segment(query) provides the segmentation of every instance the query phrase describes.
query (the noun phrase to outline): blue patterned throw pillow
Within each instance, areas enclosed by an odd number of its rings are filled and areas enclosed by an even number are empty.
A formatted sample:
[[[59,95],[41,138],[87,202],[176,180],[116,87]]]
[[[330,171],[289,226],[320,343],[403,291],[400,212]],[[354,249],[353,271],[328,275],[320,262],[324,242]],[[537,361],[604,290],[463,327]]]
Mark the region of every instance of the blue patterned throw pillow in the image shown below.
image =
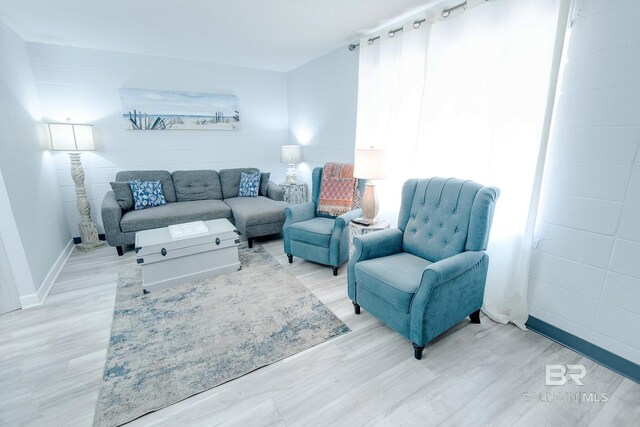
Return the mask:
[[[258,197],[258,195],[260,184],[260,172],[252,173],[248,174],[243,172],[241,175],[239,190],[239,197]]]
[[[130,180],[129,183],[131,187],[134,201],[134,209],[137,210],[164,205],[167,203],[165,199],[162,186],[161,181],[152,181]]]

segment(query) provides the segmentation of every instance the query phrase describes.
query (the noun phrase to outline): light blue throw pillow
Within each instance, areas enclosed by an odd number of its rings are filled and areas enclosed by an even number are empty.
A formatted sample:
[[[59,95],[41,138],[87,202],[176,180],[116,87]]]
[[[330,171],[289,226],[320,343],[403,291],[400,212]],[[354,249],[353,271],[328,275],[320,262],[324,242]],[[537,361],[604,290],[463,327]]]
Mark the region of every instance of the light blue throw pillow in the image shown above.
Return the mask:
[[[163,205],[167,204],[164,194],[161,181],[152,181],[130,180],[129,182],[132,191],[134,202],[134,209],[139,210]]]
[[[260,186],[260,172],[252,173],[248,174],[243,172],[241,175],[239,190],[239,197],[258,197],[258,194]]]

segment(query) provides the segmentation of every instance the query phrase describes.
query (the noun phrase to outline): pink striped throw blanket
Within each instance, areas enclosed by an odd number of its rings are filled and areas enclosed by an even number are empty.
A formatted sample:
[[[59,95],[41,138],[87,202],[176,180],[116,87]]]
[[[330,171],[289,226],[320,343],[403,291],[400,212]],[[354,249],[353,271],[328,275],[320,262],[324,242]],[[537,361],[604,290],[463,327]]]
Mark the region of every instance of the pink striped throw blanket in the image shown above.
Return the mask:
[[[327,163],[324,167],[321,181],[320,194],[317,211],[318,215],[331,216],[335,217],[352,210],[360,207],[360,195],[358,189],[358,179],[353,177],[354,164],[331,163]]]

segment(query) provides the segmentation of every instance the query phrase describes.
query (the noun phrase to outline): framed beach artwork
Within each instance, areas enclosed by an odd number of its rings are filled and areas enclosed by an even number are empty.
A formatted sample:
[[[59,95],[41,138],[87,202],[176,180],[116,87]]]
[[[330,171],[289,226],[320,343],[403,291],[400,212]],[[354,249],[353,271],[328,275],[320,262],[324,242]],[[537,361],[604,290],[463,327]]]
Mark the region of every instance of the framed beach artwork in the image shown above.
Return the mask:
[[[133,130],[238,130],[240,126],[240,118],[237,99],[235,95],[153,90],[125,88],[119,90],[123,111],[123,118],[127,124],[127,128]]]

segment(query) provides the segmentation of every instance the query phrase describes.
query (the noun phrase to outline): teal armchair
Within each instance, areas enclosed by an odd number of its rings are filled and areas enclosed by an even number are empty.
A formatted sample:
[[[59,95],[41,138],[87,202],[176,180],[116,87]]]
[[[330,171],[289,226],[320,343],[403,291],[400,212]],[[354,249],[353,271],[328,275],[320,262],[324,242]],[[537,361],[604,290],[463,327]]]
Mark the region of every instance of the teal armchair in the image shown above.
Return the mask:
[[[354,239],[355,251],[348,265],[348,294],[353,303],[356,314],[360,314],[361,307],[413,342],[415,359],[421,359],[425,344],[469,316],[472,323],[479,323],[489,259],[485,251],[487,246],[496,201],[499,196],[499,189],[456,178],[409,179],[403,186],[398,228],[362,235]]]
[[[320,188],[323,168],[319,167],[312,171],[312,201],[287,207],[284,212],[286,217],[283,229],[284,250],[288,257],[289,263],[293,262],[294,256],[314,262],[332,267],[334,276],[338,275],[338,267],[348,259],[349,253],[349,224],[351,220],[362,216],[362,209],[356,209],[336,217],[317,216],[316,212],[320,195]],[[358,189],[362,192],[364,187],[361,181]]]

